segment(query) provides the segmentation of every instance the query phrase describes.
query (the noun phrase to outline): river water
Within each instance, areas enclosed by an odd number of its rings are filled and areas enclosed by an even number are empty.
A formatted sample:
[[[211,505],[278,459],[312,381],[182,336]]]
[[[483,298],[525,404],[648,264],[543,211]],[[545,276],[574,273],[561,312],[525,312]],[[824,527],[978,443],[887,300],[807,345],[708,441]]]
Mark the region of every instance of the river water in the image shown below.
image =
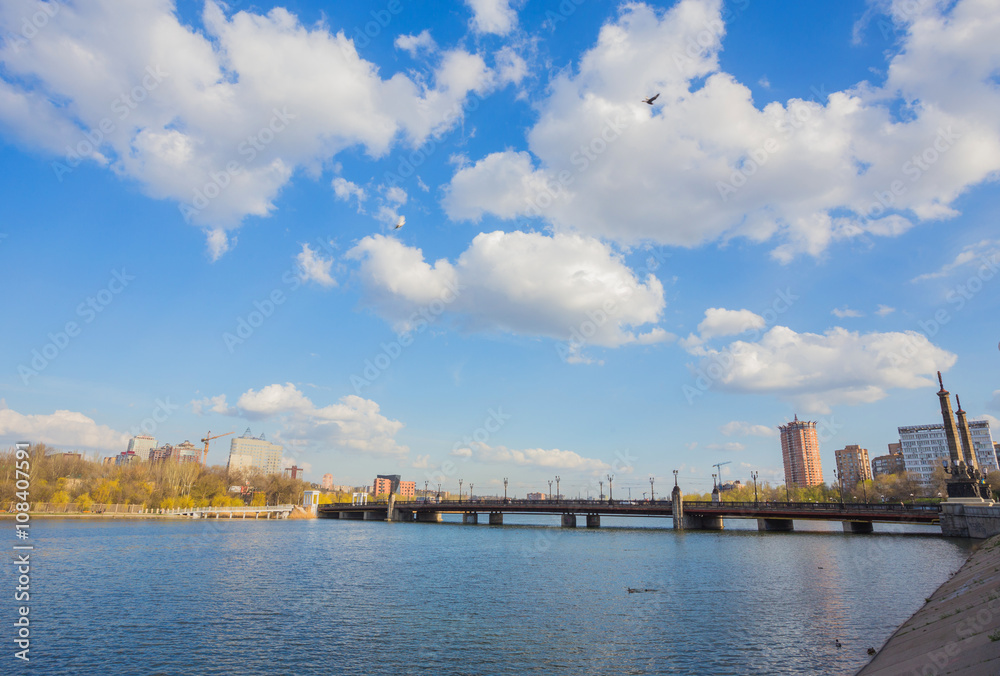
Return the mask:
[[[129,521],[33,519],[32,524],[31,663],[16,663],[5,631],[4,673],[85,675],[150,674],[718,674],[851,674],[868,661],[867,647],[879,647],[968,556],[970,542],[933,535],[935,528],[901,527],[902,532],[845,536],[838,525],[797,523],[795,533],[758,533],[753,522],[727,521],[725,532],[673,532],[666,519],[602,518],[602,529],[559,529],[557,517],[507,516],[505,526],[312,520],[290,521]],[[9,590],[16,584],[8,569],[4,574]],[[4,608],[4,619],[13,618],[11,600]],[[656,591],[627,593],[628,586]]]

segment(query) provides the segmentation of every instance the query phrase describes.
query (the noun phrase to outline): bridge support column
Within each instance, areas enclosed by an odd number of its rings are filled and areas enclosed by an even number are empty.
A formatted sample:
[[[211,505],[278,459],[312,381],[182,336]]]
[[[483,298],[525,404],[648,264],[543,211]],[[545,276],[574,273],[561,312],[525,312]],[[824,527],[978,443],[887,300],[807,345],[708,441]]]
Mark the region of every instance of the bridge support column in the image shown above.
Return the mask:
[[[416,515],[416,521],[421,522],[429,522],[438,523],[442,522],[442,514],[439,512],[418,512]]]
[[[846,521],[842,523],[844,533],[873,533],[873,522],[862,522]]]
[[[503,525],[503,512],[491,512],[489,515],[489,525]]]
[[[379,512],[373,511],[364,511],[362,519],[365,520],[382,520],[384,519],[383,515]]]
[[[474,512],[467,512],[463,514],[463,524],[469,524],[474,525],[478,524],[478,513]]]
[[[575,514],[565,513],[561,515],[561,523],[562,527],[567,528],[575,528],[577,524],[576,522],[577,520]]]
[[[600,528],[600,514],[588,514],[586,517],[586,528]]]
[[[707,515],[701,518],[701,528],[707,530],[724,530],[723,518],[721,516]]]
[[[681,491],[676,483],[676,474],[675,477],[675,486],[672,492],[672,507],[673,525],[675,530],[684,530],[687,526],[683,508],[683,496]]]
[[[758,518],[757,521],[759,531],[793,531],[793,520],[789,519],[780,519]]]

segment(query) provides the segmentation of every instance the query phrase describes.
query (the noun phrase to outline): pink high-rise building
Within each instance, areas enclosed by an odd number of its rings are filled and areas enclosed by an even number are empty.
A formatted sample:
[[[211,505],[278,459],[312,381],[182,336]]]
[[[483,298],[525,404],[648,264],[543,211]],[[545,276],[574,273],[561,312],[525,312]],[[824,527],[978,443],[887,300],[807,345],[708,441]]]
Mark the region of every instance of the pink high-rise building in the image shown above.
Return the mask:
[[[323,475],[321,482],[321,489],[332,490],[333,486],[333,477],[331,473],[327,473]]]
[[[823,479],[815,421],[798,421],[796,415],[793,421],[779,427],[784,467],[785,481],[787,486],[807,487],[822,484]]]

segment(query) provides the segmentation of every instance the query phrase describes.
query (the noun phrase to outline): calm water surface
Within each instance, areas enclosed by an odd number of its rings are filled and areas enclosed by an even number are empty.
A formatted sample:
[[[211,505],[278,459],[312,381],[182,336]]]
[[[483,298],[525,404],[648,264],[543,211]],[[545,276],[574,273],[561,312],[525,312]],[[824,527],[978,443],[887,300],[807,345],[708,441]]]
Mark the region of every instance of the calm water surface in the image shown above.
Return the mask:
[[[341,521],[116,521],[32,520],[32,660],[25,674],[526,674],[850,674],[867,662],[866,648],[880,645],[967,558],[969,542],[928,535],[934,531],[914,527],[904,534],[843,535],[836,526],[795,524],[827,532],[759,533],[746,522],[726,521],[726,531],[673,533],[668,520],[603,518],[599,530],[557,528],[557,517],[508,517],[504,527]],[[629,595],[625,587],[657,590]],[[4,655],[5,674],[13,661]]]

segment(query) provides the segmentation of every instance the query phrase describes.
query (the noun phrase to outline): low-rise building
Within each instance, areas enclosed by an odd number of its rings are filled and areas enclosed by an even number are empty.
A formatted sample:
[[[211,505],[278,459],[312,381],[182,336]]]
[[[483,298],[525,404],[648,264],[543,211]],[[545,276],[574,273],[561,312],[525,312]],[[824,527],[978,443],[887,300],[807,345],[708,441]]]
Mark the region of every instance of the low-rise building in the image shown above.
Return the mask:
[[[905,473],[906,470],[904,457],[902,453],[902,448],[900,443],[891,443],[887,445],[889,453],[885,455],[873,457],[871,461],[873,477]]]

